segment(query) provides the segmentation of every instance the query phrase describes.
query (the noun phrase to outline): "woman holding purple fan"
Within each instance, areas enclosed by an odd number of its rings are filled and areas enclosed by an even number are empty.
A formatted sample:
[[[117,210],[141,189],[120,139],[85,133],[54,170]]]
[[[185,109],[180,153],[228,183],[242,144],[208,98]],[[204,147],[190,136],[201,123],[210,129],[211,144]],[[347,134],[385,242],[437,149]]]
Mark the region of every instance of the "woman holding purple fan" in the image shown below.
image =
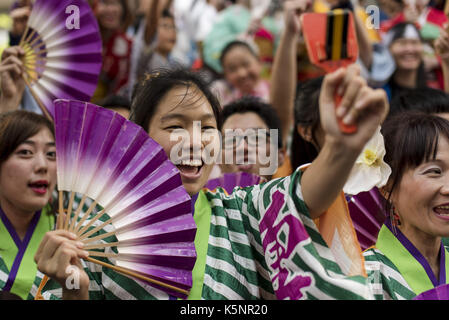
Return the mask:
[[[54,212],[49,203],[56,183],[56,160],[54,134],[52,123],[44,117],[27,111],[14,111],[0,114],[0,291],[11,293],[23,299],[29,298],[31,289],[39,284],[37,265],[34,261],[34,256],[45,233],[53,228],[55,217]]]

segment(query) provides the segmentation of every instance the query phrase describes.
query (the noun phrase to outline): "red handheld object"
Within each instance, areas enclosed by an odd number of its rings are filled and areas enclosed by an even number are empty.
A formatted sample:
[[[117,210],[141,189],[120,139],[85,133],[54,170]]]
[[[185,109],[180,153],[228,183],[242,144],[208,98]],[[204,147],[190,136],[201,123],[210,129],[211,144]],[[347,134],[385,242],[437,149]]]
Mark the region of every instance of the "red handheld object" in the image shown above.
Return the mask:
[[[341,67],[344,67],[354,63],[357,59],[358,53],[358,47],[352,13],[347,10],[337,9],[326,13],[305,13],[302,17],[302,27],[309,59],[313,64],[325,70],[326,74],[332,72]],[[342,132],[350,134],[356,132],[357,128],[355,125],[345,125],[342,121],[342,119],[338,119],[339,126]],[[334,96],[335,107],[338,108],[342,98],[336,92]]]

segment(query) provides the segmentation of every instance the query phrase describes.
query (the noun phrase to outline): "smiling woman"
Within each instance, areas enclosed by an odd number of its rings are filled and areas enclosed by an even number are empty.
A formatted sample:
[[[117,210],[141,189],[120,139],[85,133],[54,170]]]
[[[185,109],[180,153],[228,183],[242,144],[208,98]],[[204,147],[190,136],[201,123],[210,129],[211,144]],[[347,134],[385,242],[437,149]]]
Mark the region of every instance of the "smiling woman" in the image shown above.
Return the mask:
[[[28,298],[30,290],[36,278],[37,272],[37,266],[33,259],[35,253],[45,233],[54,226],[54,216],[49,203],[56,181],[56,161],[53,125],[44,117],[36,114],[24,111],[15,111],[0,115],[0,289],[16,294],[23,299]]]
[[[380,299],[410,299],[439,285],[449,283],[449,253],[442,243],[442,238],[449,236],[449,132],[449,122],[440,116],[414,112],[406,112],[395,116],[385,122],[382,129],[386,144],[386,162],[392,167],[392,174],[383,192],[387,199],[387,210],[389,217],[381,229],[375,246],[364,253],[369,275],[376,287],[375,298]]]

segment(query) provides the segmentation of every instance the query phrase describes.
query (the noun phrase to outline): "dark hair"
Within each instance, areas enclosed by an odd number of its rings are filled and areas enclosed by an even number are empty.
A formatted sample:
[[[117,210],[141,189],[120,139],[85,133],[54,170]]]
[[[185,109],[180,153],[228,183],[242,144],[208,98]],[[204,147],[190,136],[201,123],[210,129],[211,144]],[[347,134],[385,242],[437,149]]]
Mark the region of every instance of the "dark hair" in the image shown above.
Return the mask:
[[[222,67],[226,55],[234,48],[237,47],[243,47],[247,49],[252,55],[258,59],[260,59],[258,55],[250,45],[246,42],[239,40],[235,40],[230,42],[222,49],[219,60]]]
[[[426,113],[449,113],[449,95],[442,90],[426,87],[427,88],[413,89],[409,89],[399,94],[391,100],[390,106],[389,117],[401,112],[414,110]]]
[[[131,104],[128,98],[124,97],[125,96],[113,95],[109,95],[99,102],[99,105],[105,108],[111,109],[118,108],[123,108],[129,110],[131,109]]]
[[[311,129],[312,137],[316,144],[315,132],[320,125],[319,102],[319,95],[324,77],[322,76],[307,81],[298,85],[297,90],[297,95],[295,103],[294,114],[295,124],[293,132],[290,159],[292,168],[295,169],[301,165],[312,162],[318,155],[319,151],[312,143],[305,140],[297,131],[297,125]]]
[[[174,16],[173,16],[168,8],[164,8],[161,13],[161,18],[169,18],[174,19]]]
[[[162,98],[172,89],[179,86],[184,87],[194,86],[199,89],[211,105],[214,114],[217,122],[218,129],[220,130],[221,126],[220,111],[221,107],[217,99],[199,73],[195,73],[185,68],[177,68],[175,69],[159,69],[159,70],[147,75],[145,79],[136,85],[132,95],[131,112],[130,119],[148,132],[149,124]]]
[[[17,147],[29,138],[37,134],[43,128],[48,128],[53,136],[55,135],[53,123],[44,116],[32,112],[21,110],[17,110],[15,111],[7,112],[0,115],[0,164],[2,164],[14,151]]]
[[[382,126],[381,131],[384,137],[386,152],[384,160],[391,168],[392,172],[389,181],[388,186],[389,198],[399,184],[406,170],[415,168],[424,162],[435,158],[438,150],[439,135],[449,139],[449,121],[436,115],[419,112],[408,111],[393,116],[386,120]],[[388,213],[391,206],[390,201],[386,201],[386,209]]]
[[[274,129],[278,130],[278,147],[282,148],[281,126],[281,122],[275,109],[269,104],[264,102],[259,98],[250,96],[247,96],[240,99],[234,101],[224,106],[221,112],[222,122],[224,124],[227,118],[234,114],[239,113],[253,112],[257,115],[262,119],[269,129]]]

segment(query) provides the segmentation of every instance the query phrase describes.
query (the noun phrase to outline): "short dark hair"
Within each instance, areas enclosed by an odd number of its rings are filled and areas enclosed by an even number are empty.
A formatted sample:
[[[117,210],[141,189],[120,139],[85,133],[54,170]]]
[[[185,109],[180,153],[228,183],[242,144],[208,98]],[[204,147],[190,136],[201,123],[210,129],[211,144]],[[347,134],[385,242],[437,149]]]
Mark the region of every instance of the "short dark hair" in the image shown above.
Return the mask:
[[[55,136],[53,123],[44,116],[32,112],[21,110],[17,110],[0,114],[0,166],[12,154],[17,147],[29,138],[39,133],[42,128],[48,128],[52,135]]]
[[[316,141],[315,135],[314,133],[320,125],[319,100],[320,92],[324,77],[323,76],[311,79],[299,84],[297,88],[297,95],[295,101],[294,113],[295,125],[293,131],[290,158],[292,168],[295,169],[300,166],[311,162],[316,158],[319,152],[311,142],[305,140],[297,131],[297,126],[305,127],[310,129],[312,133],[312,139]]]
[[[426,113],[431,113],[435,114],[440,113],[449,113],[449,95],[441,90],[428,87],[415,89],[409,89],[405,90],[392,99],[390,106],[389,117],[401,112],[414,110]]]
[[[243,47],[247,49],[252,55],[258,59],[260,59],[258,55],[254,50],[247,42],[239,40],[234,40],[230,42],[222,49],[219,60],[222,67],[226,55],[234,48],[237,47]]]
[[[386,152],[384,160],[391,168],[392,172],[390,176],[388,186],[390,197],[400,182],[406,170],[418,167],[419,165],[436,157],[438,150],[438,145],[440,134],[449,140],[449,121],[437,115],[413,111],[408,111],[396,114],[386,120],[382,126],[381,131],[384,137]],[[391,205],[388,200],[386,209],[388,213]]]
[[[200,73],[194,72],[184,68],[177,68],[173,69],[159,69],[150,74],[147,74],[143,81],[139,82],[135,87],[132,97],[130,119],[148,132],[150,122],[162,98],[172,89],[179,86],[186,87],[194,86],[199,89],[211,105],[217,124],[219,131],[221,127],[220,105],[218,100],[202,77]]]
[[[228,117],[234,114],[239,113],[253,112],[257,115],[262,119],[269,129],[274,129],[278,130],[278,147],[282,148],[281,126],[281,122],[278,115],[276,111],[270,104],[263,102],[260,98],[256,97],[249,96],[245,96],[228,104],[224,106],[221,112],[222,120],[223,125]]]
[[[129,110],[131,109],[131,104],[128,98],[118,95],[109,95],[102,99],[99,103],[99,105],[105,108],[111,109],[112,108],[123,108]]]

